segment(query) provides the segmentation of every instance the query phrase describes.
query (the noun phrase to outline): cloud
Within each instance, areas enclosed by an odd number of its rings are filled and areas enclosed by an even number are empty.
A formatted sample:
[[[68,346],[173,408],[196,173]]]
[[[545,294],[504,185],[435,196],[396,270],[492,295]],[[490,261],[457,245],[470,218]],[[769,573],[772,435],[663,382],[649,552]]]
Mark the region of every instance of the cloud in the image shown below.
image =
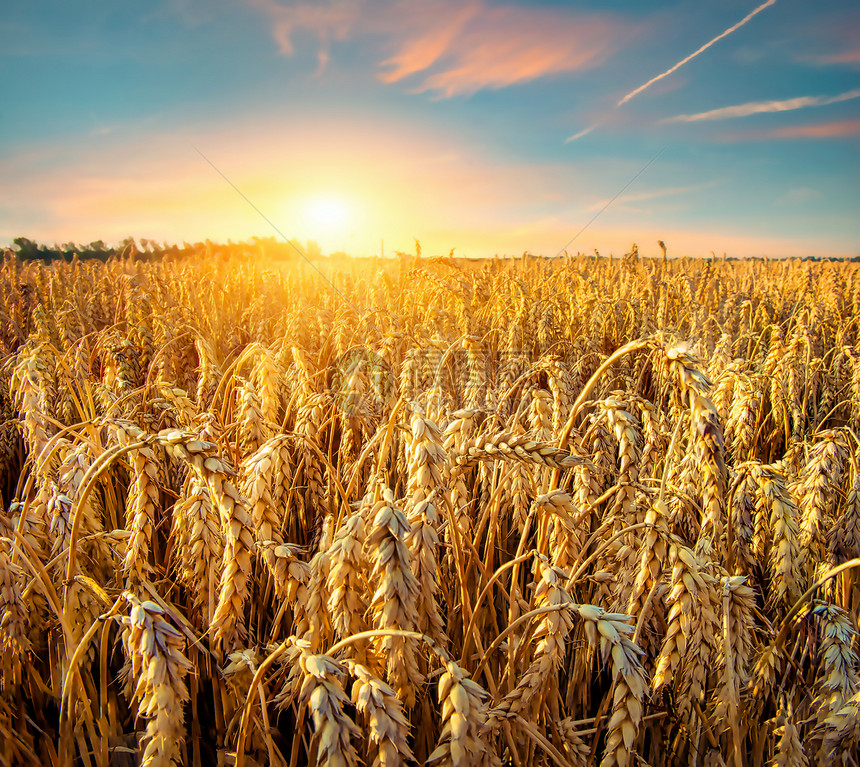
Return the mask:
[[[661,188],[621,195],[614,202],[614,207],[618,210],[627,210],[631,212],[640,213],[644,211],[629,204],[633,203],[649,202],[653,200],[681,195],[687,195],[694,192],[713,187],[718,182],[713,181],[705,183],[674,187]],[[603,208],[608,203],[608,198],[599,200],[588,206],[587,210],[592,212]]]
[[[330,57],[330,44],[332,40],[345,40],[362,17],[361,3],[337,1],[332,3],[302,3],[283,5],[275,0],[251,0],[251,4],[257,7],[270,18],[272,34],[281,52],[288,57],[295,54],[293,38],[309,32],[319,39],[318,60],[319,66],[318,73],[325,69]]]
[[[470,2],[442,13],[426,13],[426,6],[423,19],[412,18],[415,28],[410,38],[402,43],[398,51],[388,59],[382,62],[382,67],[388,67],[388,71],[381,73],[379,77],[383,82],[392,83],[423,71],[435,64],[455,45],[457,40],[464,32],[466,26],[481,10],[480,3]]]
[[[790,126],[780,128],[761,130],[740,131],[726,134],[721,138],[728,141],[787,139],[823,139],[851,137],[860,135],[860,119],[849,119],[813,124]]]
[[[749,102],[744,104],[725,107],[695,114],[683,115],[668,118],[663,122],[693,122],[709,120],[717,120],[741,117],[762,113],[772,113],[790,111],[811,107],[828,105],[854,99],[860,97],[860,89],[856,89],[834,96],[828,97],[822,96],[800,97],[784,100]]]
[[[855,49],[847,50],[837,53],[810,55],[802,57],[801,60],[820,65],[860,64],[860,47]]]
[[[617,106],[621,106],[655,83],[673,73],[716,43],[742,27],[759,13],[774,4],[777,0],[766,0],[740,21],[726,30],[668,69],[627,94],[618,102]]]
[[[422,91],[433,91],[445,97],[476,92],[483,88],[499,88],[559,73],[587,70],[601,63],[618,43],[619,25],[605,17],[578,15],[547,9],[522,8],[514,6],[483,6],[461,16],[459,25],[448,29],[443,39],[448,43],[432,63],[439,66],[437,70],[428,74],[418,89]],[[427,70],[432,65],[426,63],[420,70],[415,57],[426,52],[426,35],[415,38],[407,38],[393,61],[408,61],[412,62],[414,72]],[[382,76],[389,82],[399,79],[395,70]]]
[[[804,26],[804,32],[794,47],[794,58],[799,62],[816,66],[842,66],[856,69],[860,62],[860,45],[857,38],[857,31],[860,26],[860,6],[855,3],[852,8],[846,4],[840,9],[836,3],[832,9],[826,9],[826,3],[812,15]]]
[[[782,206],[795,206],[804,204],[817,199],[821,199],[823,196],[821,192],[815,189],[808,187],[803,186],[792,188],[776,200],[776,204]]]
[[[407,0],[359,0],[282,5],[275,0],[250,0],[270,17],[273,35],[285,56],[294,54],[294,39],[307,32],[319,38],[321,64],[327,60],[331,40],[378,39],[382,83],[398,83],[413,77],[421,78],[412,90],[416,92],[432,92],[442,97],[467,95],[486,88],[496,89],[566,72],[584,71],[600,64],[629,37],[632,26],[608,14],[583,13],[565,9],[490,4],[487,0],[435,0],[418,4]]]

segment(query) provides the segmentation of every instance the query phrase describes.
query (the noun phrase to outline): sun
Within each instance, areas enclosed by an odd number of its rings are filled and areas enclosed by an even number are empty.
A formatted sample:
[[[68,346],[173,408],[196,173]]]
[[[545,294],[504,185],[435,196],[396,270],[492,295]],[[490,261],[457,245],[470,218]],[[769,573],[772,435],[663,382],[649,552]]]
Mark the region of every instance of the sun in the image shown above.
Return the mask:
[[[332,193],[323,193],[306,198],[301,205],[300,212],[303,226],[300,226],[307,238],[317,241],[325,250],[346,249],[355,230],[355,206],[346,198]]]
[[[345,199],[335,195],[324,194],[315,196],[308,199],[305,206],[305,217],[309,225],[323,229],[333,228],[338,229],[348,225],[351,218],[351,207]]]

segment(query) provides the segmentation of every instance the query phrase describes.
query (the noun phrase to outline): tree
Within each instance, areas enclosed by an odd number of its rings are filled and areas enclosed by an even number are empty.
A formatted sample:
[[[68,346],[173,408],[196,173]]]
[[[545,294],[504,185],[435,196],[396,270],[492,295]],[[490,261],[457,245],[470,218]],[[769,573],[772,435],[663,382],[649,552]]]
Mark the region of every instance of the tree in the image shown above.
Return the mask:
[[[13,241],[17,249],[19,257],[23,259],[29,259],[40,258],[42,255],[39,244],[25,237],[16,237]]]

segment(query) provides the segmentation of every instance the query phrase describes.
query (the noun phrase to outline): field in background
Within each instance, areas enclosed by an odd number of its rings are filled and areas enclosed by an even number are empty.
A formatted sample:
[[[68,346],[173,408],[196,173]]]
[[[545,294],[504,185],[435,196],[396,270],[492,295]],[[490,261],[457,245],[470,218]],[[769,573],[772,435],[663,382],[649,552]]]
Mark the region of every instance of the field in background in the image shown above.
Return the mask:
[[[373,765],[727,765],[856,763],[860,710],[857,644],[860,549],[860,264],[575,258],[465,263],[450,259],[340,260],[324,277],[303,263],[273,265],[251,258],[22,262],[7,255],[0,271],[0,352],[3,356],[0,548],[0,764]]]

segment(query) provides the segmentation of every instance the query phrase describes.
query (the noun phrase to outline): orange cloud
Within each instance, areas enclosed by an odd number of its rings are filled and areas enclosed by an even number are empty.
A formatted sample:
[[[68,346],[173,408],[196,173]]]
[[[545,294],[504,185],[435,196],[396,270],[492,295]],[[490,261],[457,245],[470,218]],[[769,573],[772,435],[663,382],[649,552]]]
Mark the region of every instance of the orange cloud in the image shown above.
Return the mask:
[[[381,64],[390,70],[379,75],[380,80],[387,83],[393,83],[430,67],[446,54],[462,33],[466,24],[481,11],[480,3],[472,2],[442,13],[424,13],[424,18],[414,27],[424,30],[413,37],[408,43],[404,43],[396,54]]]
[[[813,63],[824,65],[843,64],[856,64],[860,63],[860,47],[852,50],[848,50],[838,53],[809,56],[804,59]]]
[[[800,125],[764,130],[757,130],[743,131],[725,134],[723,138],[730,141],[779,139],[815,139],[838,138],[860,135],[860,119],[850,119],[848,120],[839,120],[807,125]]]
[[[318,58],[320,71],[324,69],[330,58],[329,48],[331,40],[345,40],[360,17],[362,11],[358,3],[303,3],[283,5],[275,0],[251,0],[252,5],[259,7],[271,20],[273,36],[283,54],[289,56],[294,54],[293,37],[306,32],[316,35],[320,43]]]
[[[589,16],[556,10],[485,5],[479,8],[473,6],[440,36],[413,33],[409,28],[405,29],[405,39],[398,52],[389,62],[397,67],[381,76],[388,83],[414,73],[423,72],[435,65],[435,71],[428,72],[417,90],[434,92],[445,97],[472,93],[483,88],[499,88],[559,73],[585,70],[600,64],[622,41],[623,29],[620,23],[605,16]],[[433,60],[426,56],[428,39],[438,45]]]
[[[330,41],[357,38],[377,38],[382,52],[380,81],[395,83],[420,74],[424,77],[414,90],[419,92],[432,91],[443,97],[473,93],[484,88],[498,88],[559,73],[581,71],[597,66],[628,40],[632,26],[606,14],[584,14],[564,8],[542,8],[494,5],[484,0],[438,0],[418,4],[404,0],[356,0],[352,2],[280,4],[277,0],[250,0],[271,18],[273,35],[285,56],[294,54],[293,38],[309,32],[320,40],[320,64],[327,62]]]

